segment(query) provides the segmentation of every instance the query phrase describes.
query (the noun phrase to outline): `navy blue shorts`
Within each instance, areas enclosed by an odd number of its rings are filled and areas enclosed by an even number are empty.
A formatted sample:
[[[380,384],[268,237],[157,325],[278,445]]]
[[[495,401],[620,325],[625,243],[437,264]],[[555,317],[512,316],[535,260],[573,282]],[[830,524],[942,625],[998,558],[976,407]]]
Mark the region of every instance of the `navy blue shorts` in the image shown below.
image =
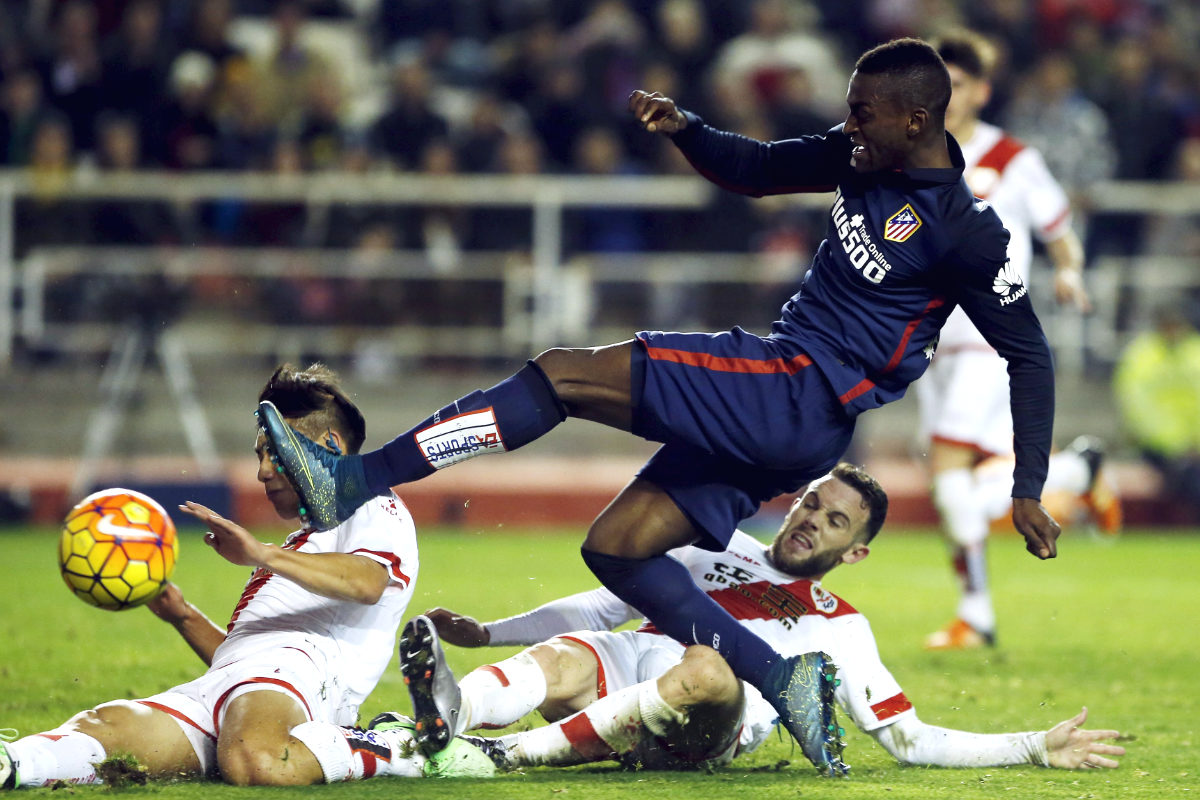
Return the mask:
[[[632,362],[633,433],[664,444],[638,474],[663,489],[706,537],[698,545],[722,551],[739,522],[754,513],[762,502],[791,491],[830,471],[848,447],[855,426],[820,371],[796,345],[773,338],[760,337],[738,328],[719,334],[639,332]]]

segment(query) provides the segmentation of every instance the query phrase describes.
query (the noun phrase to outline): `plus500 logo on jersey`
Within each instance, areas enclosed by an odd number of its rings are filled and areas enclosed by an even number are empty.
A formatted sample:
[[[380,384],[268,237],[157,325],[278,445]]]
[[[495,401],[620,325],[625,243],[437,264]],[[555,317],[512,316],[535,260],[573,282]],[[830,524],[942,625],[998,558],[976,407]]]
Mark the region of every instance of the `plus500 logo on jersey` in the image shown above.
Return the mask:
[[[844,203],[844,199],[839,188],[836,193],[832,212],[832,219],[842,248],[847,255],[852,265],[870,282],[874,284],[881,283],[891,266],[872,240],[864,224],[864,219],[861,214],[848,215]]]

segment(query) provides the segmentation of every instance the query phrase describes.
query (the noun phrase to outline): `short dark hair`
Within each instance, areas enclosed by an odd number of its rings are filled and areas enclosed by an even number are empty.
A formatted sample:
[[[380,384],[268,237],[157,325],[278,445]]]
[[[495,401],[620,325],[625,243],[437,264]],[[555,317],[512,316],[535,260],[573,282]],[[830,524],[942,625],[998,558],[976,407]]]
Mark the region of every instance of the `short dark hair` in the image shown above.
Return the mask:
[[[274,403],[281,415],[286,419],[301,420],[314,431],[335,430],[341,435],[349,453],[358,453],[365,439],[365,421],[361,412],[340,387],[336,373],[323,364],[315,363],[300,371],[286,363],[277,368],[259,395],[259,402],[268,401]]]
[[[934,47],[945,64],[958,67],[975,79],[991,80],[996,64],[996,51],[993,45],[982,35],[966,29],[959,29],[946,33],[934,42]]]
[[[863,527],[865,537],[863,544],[869,544],[884,525],[888,509],[888,496],[877,480],[862,468],[846,462],[841,462],[834,467],[830,475],[846,484],[860,494],[863,507],[869,510],[868,518]]]
[[[950,78],[944,62],[933,47],[925,41],[914,38],[901,38],[879,45],[864,53],[856,62],[855,71],[860,74],[871,75],[882,75],[892,79],[897,90],[896,100],[911,108],[916,107],[926,108],[938,121],[943,121],[951,92]]]

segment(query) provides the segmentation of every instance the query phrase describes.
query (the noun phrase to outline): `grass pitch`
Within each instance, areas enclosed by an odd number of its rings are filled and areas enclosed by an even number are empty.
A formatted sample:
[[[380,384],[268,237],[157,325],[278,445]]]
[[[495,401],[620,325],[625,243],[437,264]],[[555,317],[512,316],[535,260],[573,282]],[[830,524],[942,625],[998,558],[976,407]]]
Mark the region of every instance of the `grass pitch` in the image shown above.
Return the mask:
[[[870,618],[883,656],[925,722],[981,732],[1044,729],[1089,706],[1089,726],[1120,729],[1128,752],[1118,770],[1068,772],[1030,767],[987,769],[930,769],[899,766],[867,736],[848,730],[849,781],[820,780],[785,736],[711,774],[624,772],[609,764],[563,770],[540,769],[485,781],[382,780],[294,789],[244,789],[203,782],[161,783],[119,790],[124,794],[175,800],[300,796],[375,798],[626,798],[710,797],[892,799],[975,798],[1172,798],[1200,794],[1200,666],[1200,594],[1196,587],[1200,532],[1130,532],[1114,541],[1066,535],[1057,560],[1038,563],[1013,536],[992,539],[992,588],[999,616],[999,647],[983,652],[932,654],[920,650],[921,637],[951,617],[955,595],[941,540],[933,534],[884,531],[866,562],[837,569],[824,583]],[[56,531],[0,530],[4,580],[0,635],[0,726],[31,732],[52,728],[75,712],[111,698],[144,696],[193,678],[203,667],[174,631],[143,609],[111,614],[75,600],[58,578],[55,561]],[[440,604],[485,620],[516,613],[552,598],[596,585],[577,555],[581,531],[559,533],[491,531],[423,531],[418,592],[410,614]],[[194,533],[184,533],[176,581],[192,601],[218,622],[226,620],[248,574],[211,553]],[[409,709],[397,670],[392,669],[363,707],[364,721],[383,709]],[[513,648],[474,651],[448,647],[448,657],[457,674],[515,652]],[[75,787],[66,794],[96,797],[114,790],[105,787]]]

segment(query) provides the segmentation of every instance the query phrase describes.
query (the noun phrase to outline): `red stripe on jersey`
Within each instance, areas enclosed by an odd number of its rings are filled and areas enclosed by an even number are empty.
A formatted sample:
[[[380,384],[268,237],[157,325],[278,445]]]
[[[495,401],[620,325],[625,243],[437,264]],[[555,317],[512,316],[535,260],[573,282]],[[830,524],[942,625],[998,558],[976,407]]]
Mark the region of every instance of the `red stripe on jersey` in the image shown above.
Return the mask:
[[[912,705],[902,691],[892,697],[872,705],[871,708],[877,719],[881,721],[888,719],[912,708]]]
[[[488,664],[490,665],[484,665],[478,668],[479,670],[491,673],[496,677],[501,687],[506,687],[510,686],[510,682],[506,675],[498,666]]]
[[[1019,153],[1025,149],[1025,144],[1009,135],[1003,135],[980,159],[976,168],[982,168],[991,169],[1002,174],[1008,165]]]
[[[753,374],[794,374],[812,364],[812,359],[803,353],[790,359],[756,359],[715,356],[710,354],[647,346],[645,348],[649,358],[703,368],[714,371]]]
[[[1042,229],[1043,236],[1049,234],[1065,222],[1068,218],[1070,214],[1070,210],[1069,206],[1064,208],[1056,218],[1049,224]]]
[[[580,754],[586,762],[614,759],[617,755],[613,749],[599,736],[587,715],[585,710],[561,723],[560,729],[574,751]]]
[[[776,584],[769,581],[759,581],[734,585],[706,593],[736,620],[770,619],[783,620],[795,620],[802,616],[814,613],[828,618],[858,613],[852,606],[840,598],[822,590],[818,590],[834,604],[831,611],[821,608],[813,598],[814,586],[810,580],[800,580],[785,584]],[[638,632],[662,634],[654,625],[648,623],[639,628]]]
[[[844,405],[851,402],[874,387],[875,383],[865,378],[857,384],[839,397],[839,402]]]
[[[194,728],[215,742],[217,737],[205,729],[199,724],[186,715],[175,709],[154,701],[142,700],[137,700],[138,703],[163,712],[188,725]]]
[[[589,650],[595,659],[597,666],[597,699],[607,696],[607,683],[604,665],[597,651],[587,642],[575,637],[565,635],[557,638],[559,638],[571,641],[584,647]]]
[[[219,721],[221,712],[226,701],[230,694],[240,687],[258,683],[263,683],[280,686],[296,697],[303,706],[309,721],[315,719],[307,701],[293,685],[281,679],[265,677],[257,677],[238,682],[220,696],[213,708],[213,728],[219,732],[220,726]]]
[[[389,571],[393,577],[403,582],[405,586],[411,584],[411,579],[401,570],[402,562],[400,558],[394,554],[385,552],[360,548],[351,552],[351,554],[364,553],[376,556],[388,562],[390,565]]]
[[[910,338],[915,329],[931,311],[943,305],[945,301],[941,298],[933,298],[925,307],[919,315],[908,323],[896,349],[888,363],[883,369],[884,373],[892,371],[902,360]]]
[[[42,738],[46,738],[50,741],[58,741],[66,735],[63,734],[37,733],[32,735]]]
[[[226,629],[227,633],[231,632],[234,625],[241,613],[253,598],[271,578],[275,574],[262,568],[258,568],[244,589],[241,597],[236,605]],[[305,544],[315,531],[303,531],[302,533],[282,545],[282,549],[297,550]]]

